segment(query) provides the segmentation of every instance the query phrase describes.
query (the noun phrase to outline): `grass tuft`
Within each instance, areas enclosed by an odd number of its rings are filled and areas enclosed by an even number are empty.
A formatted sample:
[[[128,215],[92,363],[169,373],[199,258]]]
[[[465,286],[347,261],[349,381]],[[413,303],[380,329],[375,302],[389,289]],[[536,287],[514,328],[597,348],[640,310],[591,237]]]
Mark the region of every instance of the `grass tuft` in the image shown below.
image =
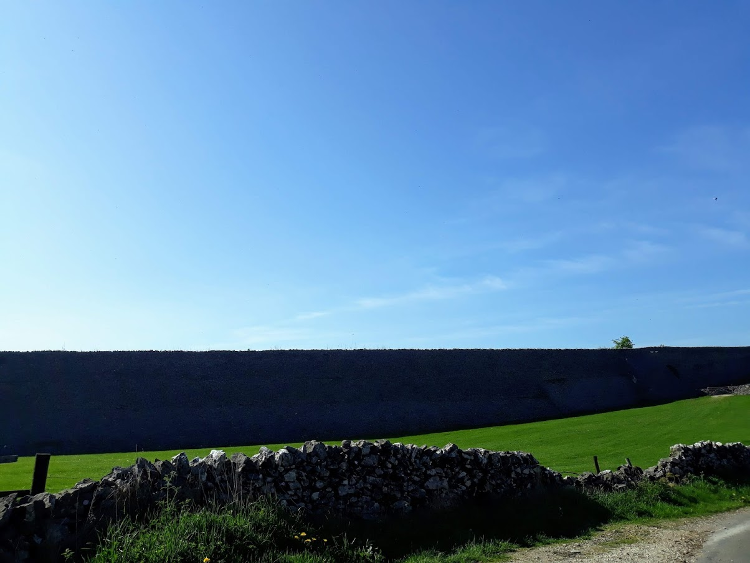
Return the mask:
[[[198,507],[189,503],[162,503],[150,520],[140,522],[127,518],[114,523],[101,537],[99,549],[89,561],[96,563],[112,562],[133,563],[174,563],[202,561],[207,557],[211,563],[284,561],[295,562],[329,562],[376,563],[382,560],[381,555],[368,544],[360,545],[342,536],[327,536],[314,529],[299,516],[289,512],[272,499],[262,498],[252,502],[221,507],[214,504]]]
[[[729,483],[717,478],[693,477],[680,486],[664,481],[651,483],[643,482],[635,489],[616,494],[595,493],[591,495],[594,500],[610,512],[612,521],[625,521],[632,522],[656,519],[670,519],[706,515],[733,509],[750,504],[750,483]]]

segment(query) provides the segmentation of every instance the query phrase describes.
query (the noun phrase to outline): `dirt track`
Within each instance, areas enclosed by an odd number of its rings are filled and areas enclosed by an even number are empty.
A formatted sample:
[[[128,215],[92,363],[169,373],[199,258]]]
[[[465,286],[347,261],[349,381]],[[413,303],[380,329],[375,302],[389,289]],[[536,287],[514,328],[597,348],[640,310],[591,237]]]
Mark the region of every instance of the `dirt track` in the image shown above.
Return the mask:
[[[741,520],[750,520],[750,508],[744,508],[737,511],[703,517],[661,522],[653,525],[631,524],[608,526],[591,538],[567,543],[519,550],[511,555],[510,561],[521,563],[544,562],[554,563],[561,562],[592,563],[602,562],[613,563],[629,563],[639,561],[647,561],[651,563],[674,563],[695,562],[708,538]]]

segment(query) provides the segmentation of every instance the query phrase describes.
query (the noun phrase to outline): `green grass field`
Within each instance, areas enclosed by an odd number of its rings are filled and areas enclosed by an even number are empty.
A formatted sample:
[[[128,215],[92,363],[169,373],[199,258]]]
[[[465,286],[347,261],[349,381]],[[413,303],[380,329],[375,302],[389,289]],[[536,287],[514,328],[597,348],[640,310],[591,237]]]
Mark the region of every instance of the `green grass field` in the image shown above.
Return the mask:
[[[597,455],[602,469],[614,469],[629,457],[634,464],[645,468],[655,464],[659,459],[668,455],[670,446],[677,443],[691,444],[701,440],[750,443],[750,396],[730,396],[726,397],[706,397],[657,406],[540,422],[412,436],[386,437],[395,442],[443,446],[451,441],[463,449],[475,447],[504,451],[520,450],[532,453],[541,463],[559,472],[593,471],[592,455]],[[47,492],[58,492],[87,477],[97,480],[110,472],[114,466],[131,466],[137,457],[168,459],[184,450],[172,450],[103,454],[56,456],[51,458],[47,484]],[[34,457],[23,457],[16,463],[0,465],[0,490],[30,488]],[[257,453],[260,445],[229,447],[218,444],[212,448],[196,450],[185,450],[189,458],[208,455],[210,449],[223,449],[229,456],[236,451],[251,455]],[[270,444],[272,450],[287,444]],[[343,439],[356,437],[342,435]]]

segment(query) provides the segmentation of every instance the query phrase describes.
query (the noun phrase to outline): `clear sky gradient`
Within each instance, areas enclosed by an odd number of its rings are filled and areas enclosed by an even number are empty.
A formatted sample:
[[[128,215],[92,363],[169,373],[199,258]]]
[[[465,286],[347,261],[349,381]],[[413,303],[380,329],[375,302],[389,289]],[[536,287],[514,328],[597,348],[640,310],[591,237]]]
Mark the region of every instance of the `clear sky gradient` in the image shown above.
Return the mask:
[[[3,2],[0,6],[0,350],[154,350],[384,348],[598,348],[625,334],[638,346],[750,346],[750,2],[400,1],[381,2]]]

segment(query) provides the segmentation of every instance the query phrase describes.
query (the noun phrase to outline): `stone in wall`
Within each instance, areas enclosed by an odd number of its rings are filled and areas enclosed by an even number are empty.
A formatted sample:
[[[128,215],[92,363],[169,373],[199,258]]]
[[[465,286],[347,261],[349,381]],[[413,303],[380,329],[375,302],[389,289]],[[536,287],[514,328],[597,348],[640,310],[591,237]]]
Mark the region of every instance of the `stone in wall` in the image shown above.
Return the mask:
[[[644,472],[641,468],[636,466],[622,465],[616,471],[606,470],[597,473],[585,472],[574,479],[568,478],[576,488],[587,490],[596,490],[608,492],[615,491],[623,491],[635,487],[638,483],[643,478]]]

